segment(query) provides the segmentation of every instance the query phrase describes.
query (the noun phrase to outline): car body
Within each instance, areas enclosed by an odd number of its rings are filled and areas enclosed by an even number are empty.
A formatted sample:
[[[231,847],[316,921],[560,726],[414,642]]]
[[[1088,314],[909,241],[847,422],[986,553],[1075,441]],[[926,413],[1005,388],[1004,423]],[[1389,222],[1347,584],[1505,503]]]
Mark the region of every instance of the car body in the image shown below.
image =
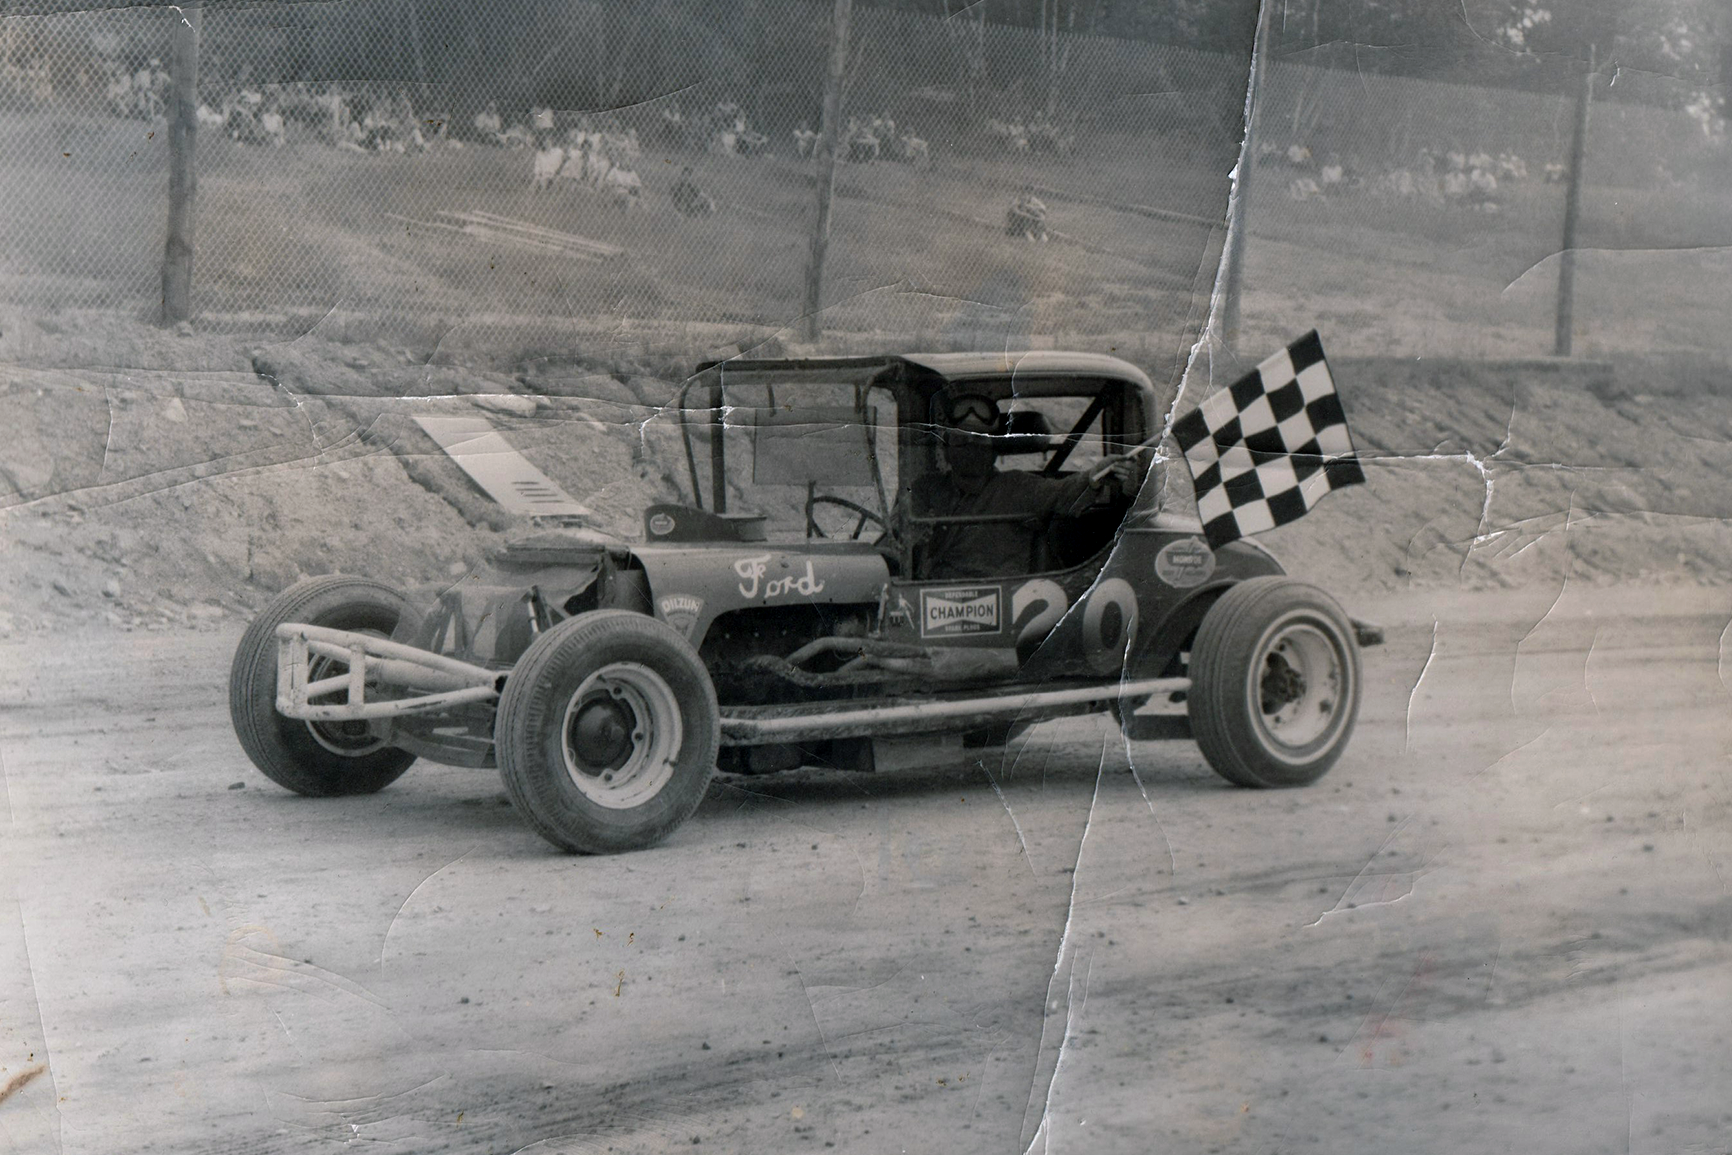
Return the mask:
[[[612,541],[576,527],[545,527],[519,539],[424,608],[358,579],[324,578],[286,592],[258,620],[237,654],[230,699],[244,747],[267,774],[301,793],[354,793],[415,758],[501,769],[512,797],[539,832],[567,850],[604,851],[647,845],[669,832],[696,806],[714,766],[748,774],[811,765],[884,771],[1001,738],[1013,725],[1110,708],[1133,737],[1196,735],[1217,770],[1243,785],[1302,785],[1324,772],[1345,746],[1359,699],[1358,645],[1377,639],[1314,587],[1290,581],[1269,551],[1246,539],[1211,549],[1195,517],[1163,509],[1163,487],[1152,479],[1133,495],[1105,486],[1094,502],[1038,527],[1026,568],[947,579],[929,546],[955,523],[1026,518],[915,518],[902,495],[917,477],[941,470],[944,404],[962,393],[992,398],[1006,416],[997,444],[1004,465],[1059,478],[1158,443],[1167,417],[1149,377],[1125,361],[1093,354],[1042,352],[729,361],[700,366],[670,409],[680,422],[691,499],[646,508],[641,542]],[[1198,695],[1189,665],[1195,646],[1208,648],[1213,692]],[[377,775],[355,775],[357,760],[379,763]]]

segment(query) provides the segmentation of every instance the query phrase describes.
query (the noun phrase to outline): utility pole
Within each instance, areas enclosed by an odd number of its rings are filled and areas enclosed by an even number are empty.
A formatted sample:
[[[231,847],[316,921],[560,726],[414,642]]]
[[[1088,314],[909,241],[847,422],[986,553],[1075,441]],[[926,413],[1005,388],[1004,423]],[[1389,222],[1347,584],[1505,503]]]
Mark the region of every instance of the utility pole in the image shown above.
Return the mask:
[[[170,72],[172,91],[167,110],[170,161],[168,226],[162,273],[162,323],[166,326],[189,321],[192,313],[191,294],[194,247],[194,212],[196,196],[196,147],[198,67],[202,9],[194,2],[168,10],[174,23]]]
[[[1554,356],[1568,356],[1572,353],[1574,283],[1586,138],[1597,63],[1596,46],[1589,47],[1588,66],[1577,99],[1572,137],[1557,295],[1554,346]]]
[[[1248,225],[1247,208],[1256,154],[1255,129],[1260,110],[1260,99],[1271,43],[1270,16],[1274,6],[1267,0],[1261,0],[1254,38],[1245,109],[1243,144],[1237,161],[1235,181],[1228,206],[1228,226],[1223,263],[1222,339],[1228,351],[1236,351],[1240,338],[1241,298]]]
[[[821,333],[820,317],[823,273],[830,223],[840,131],[841,97],[847,57],[847,46],[852,0],[834,0],[830,51],[825,83],[820,131],[816,215],[805,282],[803,340],[816,343]]]

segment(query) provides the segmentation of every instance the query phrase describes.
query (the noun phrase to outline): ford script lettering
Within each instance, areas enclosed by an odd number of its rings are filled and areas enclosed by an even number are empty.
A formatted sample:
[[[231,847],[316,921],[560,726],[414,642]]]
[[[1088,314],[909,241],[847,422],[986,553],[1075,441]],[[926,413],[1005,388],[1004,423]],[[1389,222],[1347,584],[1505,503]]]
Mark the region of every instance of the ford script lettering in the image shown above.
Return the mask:
[[[739,589],[740,595],[751,600],[758,595],[762,579],[770,559],[770,553],[737,559],[733,564],[734,571],[740,578]]]
[[[764,580],[772,555],[762,554],[736,560],[732,566],[740,580],[738,586],[741,597],[755,600],[761,592],[766,601],[782,596],[795,595],[813,597],[825,588],[825,582],[815,575],[812,560],[806,560],[804,573]]]
[[[812,561],[807,560],[804,575],[772,579],[765,583],[764,594],[766,600],[791,593],[811,598],[824,589],[825,583],[815,577]]]

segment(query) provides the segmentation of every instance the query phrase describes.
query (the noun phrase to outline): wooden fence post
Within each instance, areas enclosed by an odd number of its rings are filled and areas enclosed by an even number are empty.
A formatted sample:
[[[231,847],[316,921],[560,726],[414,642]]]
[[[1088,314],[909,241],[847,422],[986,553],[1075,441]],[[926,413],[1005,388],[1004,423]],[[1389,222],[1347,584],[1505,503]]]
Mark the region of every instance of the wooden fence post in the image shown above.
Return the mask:
[[[1274,5],[1268,0],[1261,2],[1253,44],[1251,68],[1246,97],[1243,141],[1236,167],[1236,175],[1228,207],[1227,235],[1223,257],[1221,338],[1228,351],[1236,351],[1240,339],[1242,287],[1248,224],[1247,208],[1256,158],[1255,128],[1260,112],[1260,97],[1272,42],[1270,15]]]
[[[1588,68],[1577,97],[1570,156],[1557,295],[1553,355],[1562,357],[1571,355],[1574,323],[1573,310],[1575,267],[1586,138],[1597,62],[1595,48],[1590,46]]]
[[[806,342],[817,342],[822,330],[820,320],[823,268],[825,262],[835,180],[843,84],[847,57],[847,46],[852,0],[834,0],[830,52],[825,84],[820,132],[816,214],[805,281],[802,335]]]
[[[172,91],[167,111],[170,161],[168,230],[162,271],[162,323],[167,326],[189,321],[192,313],[191,293],[194,250],[194,212],[196,196],[196,130],[197,126],[199,47],[202,11],[195,3],[169,10],[174,23],[171,68]]]

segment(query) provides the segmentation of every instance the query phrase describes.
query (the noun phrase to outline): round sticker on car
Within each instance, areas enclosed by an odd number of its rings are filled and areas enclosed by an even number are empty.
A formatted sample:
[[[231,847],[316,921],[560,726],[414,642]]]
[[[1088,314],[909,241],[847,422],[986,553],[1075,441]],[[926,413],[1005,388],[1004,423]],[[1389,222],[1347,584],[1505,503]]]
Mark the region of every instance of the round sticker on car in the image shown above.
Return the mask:
[[[1204,541],[1194,538],[1186,538],[1171,542],[1160,550],[1155,561],[1156,574],[1161,581],[1176,588],[1187,589],[1200,585],[1211,577],[1215,569],[1215,555]]]
[[[676,523],[673,517],[665,513],[658,512],[649,518],[648,527],[652,534],[658,536],[665,536],[673,532]]]

